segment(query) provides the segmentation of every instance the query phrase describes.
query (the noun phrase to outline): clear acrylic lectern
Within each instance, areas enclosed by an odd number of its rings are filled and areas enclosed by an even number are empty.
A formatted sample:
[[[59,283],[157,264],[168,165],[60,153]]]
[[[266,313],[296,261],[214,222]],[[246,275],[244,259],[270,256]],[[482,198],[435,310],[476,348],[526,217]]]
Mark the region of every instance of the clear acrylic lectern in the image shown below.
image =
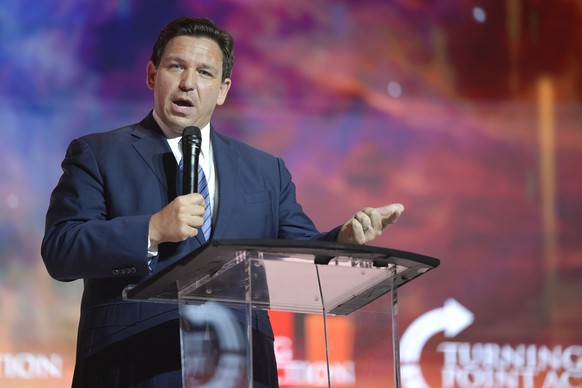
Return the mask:
[[[184,387],[253,387],[253,315],[259,310],[275,310],[298,313],[322,314],[324,323],[322,337],[327,345],[326,316],[350,314],[385,294],[392,292],[392,328],[395,386],[400,387],[400,373],[397,316],[397,288],[439,265],[439,259],[408,252],[371,246],[350,245],[321,241],[271,240],[213,240],[142,283],[125,288],[124,297],[133,300],[178,303],[180,307],[183,374]],[[330,385],[328,365],[328,387]]]

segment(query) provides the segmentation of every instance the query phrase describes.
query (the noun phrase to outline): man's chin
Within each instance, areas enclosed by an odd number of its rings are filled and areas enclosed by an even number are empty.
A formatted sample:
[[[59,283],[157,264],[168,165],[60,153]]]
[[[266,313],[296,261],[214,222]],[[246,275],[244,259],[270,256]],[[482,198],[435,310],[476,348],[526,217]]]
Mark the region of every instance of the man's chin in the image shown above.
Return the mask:
[[[185,117],[172,117],[172,119],[169,123],[171,131],[181,135],[184,129],[185,128],[189,126],[196,126],[195,121],[196,123],[196,120]]]

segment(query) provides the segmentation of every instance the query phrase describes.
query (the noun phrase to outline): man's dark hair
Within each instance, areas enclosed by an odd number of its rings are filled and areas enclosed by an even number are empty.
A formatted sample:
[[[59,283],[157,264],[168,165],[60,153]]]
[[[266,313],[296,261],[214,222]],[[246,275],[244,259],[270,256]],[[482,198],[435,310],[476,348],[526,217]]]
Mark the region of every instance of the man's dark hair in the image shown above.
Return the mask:
[[[200,18],[180,17],[171,21],[161,31],[154,45],[150,59],[156,68],[158,67],[165,48],[168,42],[173,38],[180,36],[206,37],[216,42],[222,51],[222,81],[231,77],[234,59],[234,45],[232,37],[227,31],[221,29],[211,20],[204,18]]]

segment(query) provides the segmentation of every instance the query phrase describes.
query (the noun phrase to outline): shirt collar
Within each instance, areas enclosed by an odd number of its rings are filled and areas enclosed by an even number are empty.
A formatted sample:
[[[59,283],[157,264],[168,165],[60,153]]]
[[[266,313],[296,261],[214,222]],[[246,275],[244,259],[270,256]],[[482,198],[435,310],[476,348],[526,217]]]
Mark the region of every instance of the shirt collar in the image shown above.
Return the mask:
[[[201,129],[201,139],[202,137],[201,146],[201,156],[206,159],[210,153],[210,122],[206,126]],[[175,157],[178,162],[182,157],[182,151],[179,144],[182,137],[174,137],[176,138],[166,139]]]

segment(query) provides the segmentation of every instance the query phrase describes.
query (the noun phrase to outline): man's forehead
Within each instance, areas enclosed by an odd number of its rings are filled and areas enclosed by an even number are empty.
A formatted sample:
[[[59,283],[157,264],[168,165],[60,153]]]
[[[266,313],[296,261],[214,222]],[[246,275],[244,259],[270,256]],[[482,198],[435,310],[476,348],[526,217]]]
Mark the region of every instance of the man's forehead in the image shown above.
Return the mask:
[[[204,59],[205,62],[215,62],[219,67],[222,63],[223,55],[218,43],[209,38],[196,36],[182,35],[171,39],[166,46],[162,54],[162,59],[176,59],[187,60],[191,56],[195,57],[198,59]]]
[[[217,54],[221,56],[222,52],[217,42],[210,38],[203,36],[199,36],[181,35],[175,37],[168,41],[164,50],[164,54],[171,50],[199,50],[208,52],[212,54]]]

